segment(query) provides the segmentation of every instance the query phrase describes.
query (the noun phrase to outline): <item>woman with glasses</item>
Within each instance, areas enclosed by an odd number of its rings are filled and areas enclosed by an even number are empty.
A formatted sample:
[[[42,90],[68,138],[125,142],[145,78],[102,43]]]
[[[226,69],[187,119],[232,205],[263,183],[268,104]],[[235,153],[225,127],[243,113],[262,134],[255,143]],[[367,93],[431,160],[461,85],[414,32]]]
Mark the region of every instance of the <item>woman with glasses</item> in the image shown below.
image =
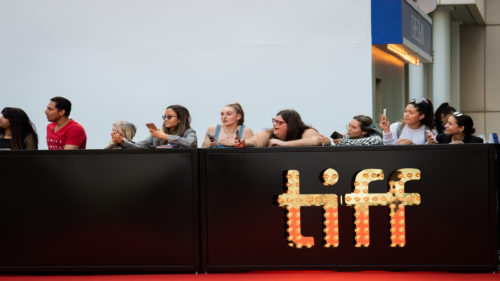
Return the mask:
[[[388,119],[383,115],[381,115],[381,119],[380,126],[383,130],[383,143],[386,145],[399,145],[422,144],[426,144],[427,140],[427,134],[434,135],[433,130],[434,126],[433,117],[433,106],[430,100],[424,98],[419,100],[411,100],[405,109],[404,116],[404,120],[396,123],[390,124]]]
[[[482,139],[473,135],[475,131],[473,125],[473,121],[471,117],[465,114],[459,112],[455,112],[449,117],[445,126],[445,132],[441,134],[437,135],[435,139],[429,136],[428,143],[451,144],[476,143],[483,143],[483,139]]]
[[[30,149],[38,149],[38,137],[36,132],[34,126],[27,115],[22,109],[18,108],[6,107],[1,111],[0,122],[0,149],[11,149],[15,150]]]
[[[341,146],[352,146],[375,145],[383,145],[382,135],[374,126],[372,118],[362,115],[358,115],[353,117],[353,118],[347,127],[348,131],[346,136],[341,136],[341,138],[337,138],[333,139],[333,144]]]
[[[229,104],[222,108],[221,113],[221,124],[213,125],[209,127],[205,136],[202,148],[220,148],[235,147],[235,140],[238,141],[248,139],[253,136],[252,130],[244,125],[244,113],[240,103],[232,103],[234,104]]]
[[[272,129],[266,130],[258,133],[250,139],[237,143],[237,147],[244,147],[251,146],[249,147],[284,146],[316,146],[321,145],[321,141],[320,134],[313,128],[304,124],[299,114],[293,110],[282,110],[272,119],[273,127]]]
[[[111,135],[114,142],[123,148],[195,148],[197,145],[197,140],[196,133],[190,126],[191,118],[188,110],[184,107],[180,105],[172,105],[166,108],[165,114],[162,117],[164,121],[161,129],[155,129],[153,123],[152,126],[148,126],[150,134],[145,140],[135,143],[132,142],[126,139],[120,131],[113,131]]]

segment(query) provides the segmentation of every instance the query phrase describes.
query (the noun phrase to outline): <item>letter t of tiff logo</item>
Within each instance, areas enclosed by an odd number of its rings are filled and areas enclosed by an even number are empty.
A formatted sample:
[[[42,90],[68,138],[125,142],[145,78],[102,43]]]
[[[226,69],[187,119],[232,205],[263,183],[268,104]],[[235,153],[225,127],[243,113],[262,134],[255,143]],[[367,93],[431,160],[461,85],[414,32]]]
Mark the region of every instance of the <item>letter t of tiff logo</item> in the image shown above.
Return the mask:
[[[281,207],[286,207],[287,211],[287,228],[289,244],[292,247],[302,248],[305,245],[308,249],[314,245],[314,238],[302,236],[301,231],[300,207],[315,206],[323,206],[324,212],[324,222],[325,242],[324,247],[336,247],[339,245],[338,210],[338,204],[337,195],[333,194],[300,194],[299,173],[297,170],[289,170],[286,175],[287,181],[286,185],[287,189],[286,193],[279,195],[278,202]],[[338,179],[338,173],[334,170],[330,168],[323,172],[323,184],[327,186],[334,185]]]

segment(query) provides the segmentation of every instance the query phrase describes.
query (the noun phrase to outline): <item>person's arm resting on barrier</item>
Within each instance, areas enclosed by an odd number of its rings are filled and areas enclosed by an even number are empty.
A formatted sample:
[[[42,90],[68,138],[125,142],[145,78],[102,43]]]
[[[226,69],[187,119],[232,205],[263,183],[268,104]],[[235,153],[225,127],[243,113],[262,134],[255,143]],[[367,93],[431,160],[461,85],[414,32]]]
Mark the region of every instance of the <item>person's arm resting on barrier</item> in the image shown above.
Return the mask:
[[[246,148],[247,147],[263,147],[267,146],[268,143],[270,138],[271,133],[268,131],[262,131],[252,136],[251,138],[247,139],[244,140]]]
[[[314,129],[310,128],[305,130],[303,134],[301,139],[286,141],[281,144],[281,146],[317,146],[321,145],[321,139],[320,134]]]

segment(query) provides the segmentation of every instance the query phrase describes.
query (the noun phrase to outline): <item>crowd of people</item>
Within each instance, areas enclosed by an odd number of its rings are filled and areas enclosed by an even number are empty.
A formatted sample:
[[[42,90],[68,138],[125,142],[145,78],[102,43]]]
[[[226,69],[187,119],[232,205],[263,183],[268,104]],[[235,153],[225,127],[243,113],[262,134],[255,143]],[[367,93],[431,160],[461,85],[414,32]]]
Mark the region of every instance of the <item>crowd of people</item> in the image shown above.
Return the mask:
[[[354,116],[348,125],[346,134],[335,132],[329,138],[321,134],[317,130],[303,122],[298,112],[290,109],[279,111],[272,120],[272,128],[254,134],[252,130],[244,125],[244,111],[239,103],[228,104],[221,109],[221,123],[210,126],[205,133],[201,147],[205,148],[295,146],[351,146],[374,145],[447,144],[482,143],[483,139],[473,135],[475,131],[472,117],[459,112],[445,102],[434,112],[432,101],[424,99],[412,100],[406,106],[402,120],[391,124],[384,112],[380,117],[379,130],[371,117],[363,115]],[[150,134],[146,139],[137,142],[133,141],[137,128],[132,122],[120,121],[113,123],[110,143],[104,149],[155,148],[196,148],[198,144],[196,132],[190,127],[191,117],[188,109],[180,105],[169,105],[165,111],[161,128],[157,129],[154,123],[146,124]],[[71,110],[71,101],[62,97],[55,97],[50,100],[45,112],[48,121],[46,142],[49,150],[68,149],[85,149],[87,138],[84,128],[69,117]],[[38,137],[35,127],[25,112],[21,108],[6,107],[1,111],[0,122],[0,149],[38,149]]]

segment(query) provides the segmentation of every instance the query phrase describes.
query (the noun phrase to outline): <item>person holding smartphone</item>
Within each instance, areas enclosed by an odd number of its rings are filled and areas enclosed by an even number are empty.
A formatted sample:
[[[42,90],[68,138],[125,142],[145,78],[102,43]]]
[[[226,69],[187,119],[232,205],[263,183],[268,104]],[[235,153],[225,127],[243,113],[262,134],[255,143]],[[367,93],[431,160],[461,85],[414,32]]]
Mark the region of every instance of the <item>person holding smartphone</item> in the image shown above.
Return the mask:
[[[136,143],[127,140],[118,132],[112,132],[112,140],[123,148],[193,148],[197,147],[197,139],[196,132],[190,126],[191,118],[188,110],[184,107],[180,105],[172,105],[166,108],[165,114],[162,117],[164,121],[161,129],[157,129],[153,123],[148,123],[147,126],[151,135],[144,140]]]
[[[331,136],[334,144],[340,146],[352,146],[375,145],[383,145],[382,134],[377,130],[372,119],[368,116],[362,115],[357,115],[351,120],[347,127],[347,136],[342,135],[336,132],[335,131]]]
[[[222,108],[221,113],[221,123],[223,124],[212,125],[208,128],[201,148],[218,148],[235,147],[235,140],[241,141],[249,138],[253,136],[253,131],[244,125],[244,113],[240,103],[232,103],[234,104],[229,104]]]
[[[426,144],[427,140],[427,135],[430,134],[435,135],[434,131],[433,108],[432,102],[427,99],[423,98],[418,100],[412,99],[405,108],[404,116],[404,120],[396,123],[390,124],[386,116],[381,115],[380,127],[383,129],[383,143],[386,145],[401,145],[422,144]]]
[[[236,146],[241,148],[245,147],[290,146],[317,146],[321,145],[321,135],[313,128],[304,124],[298,112],[294,110],[283,110],[277,113],[276,118],[272,118],[273,128],[258,133],[251,138],[240,142],[236,142]]]

